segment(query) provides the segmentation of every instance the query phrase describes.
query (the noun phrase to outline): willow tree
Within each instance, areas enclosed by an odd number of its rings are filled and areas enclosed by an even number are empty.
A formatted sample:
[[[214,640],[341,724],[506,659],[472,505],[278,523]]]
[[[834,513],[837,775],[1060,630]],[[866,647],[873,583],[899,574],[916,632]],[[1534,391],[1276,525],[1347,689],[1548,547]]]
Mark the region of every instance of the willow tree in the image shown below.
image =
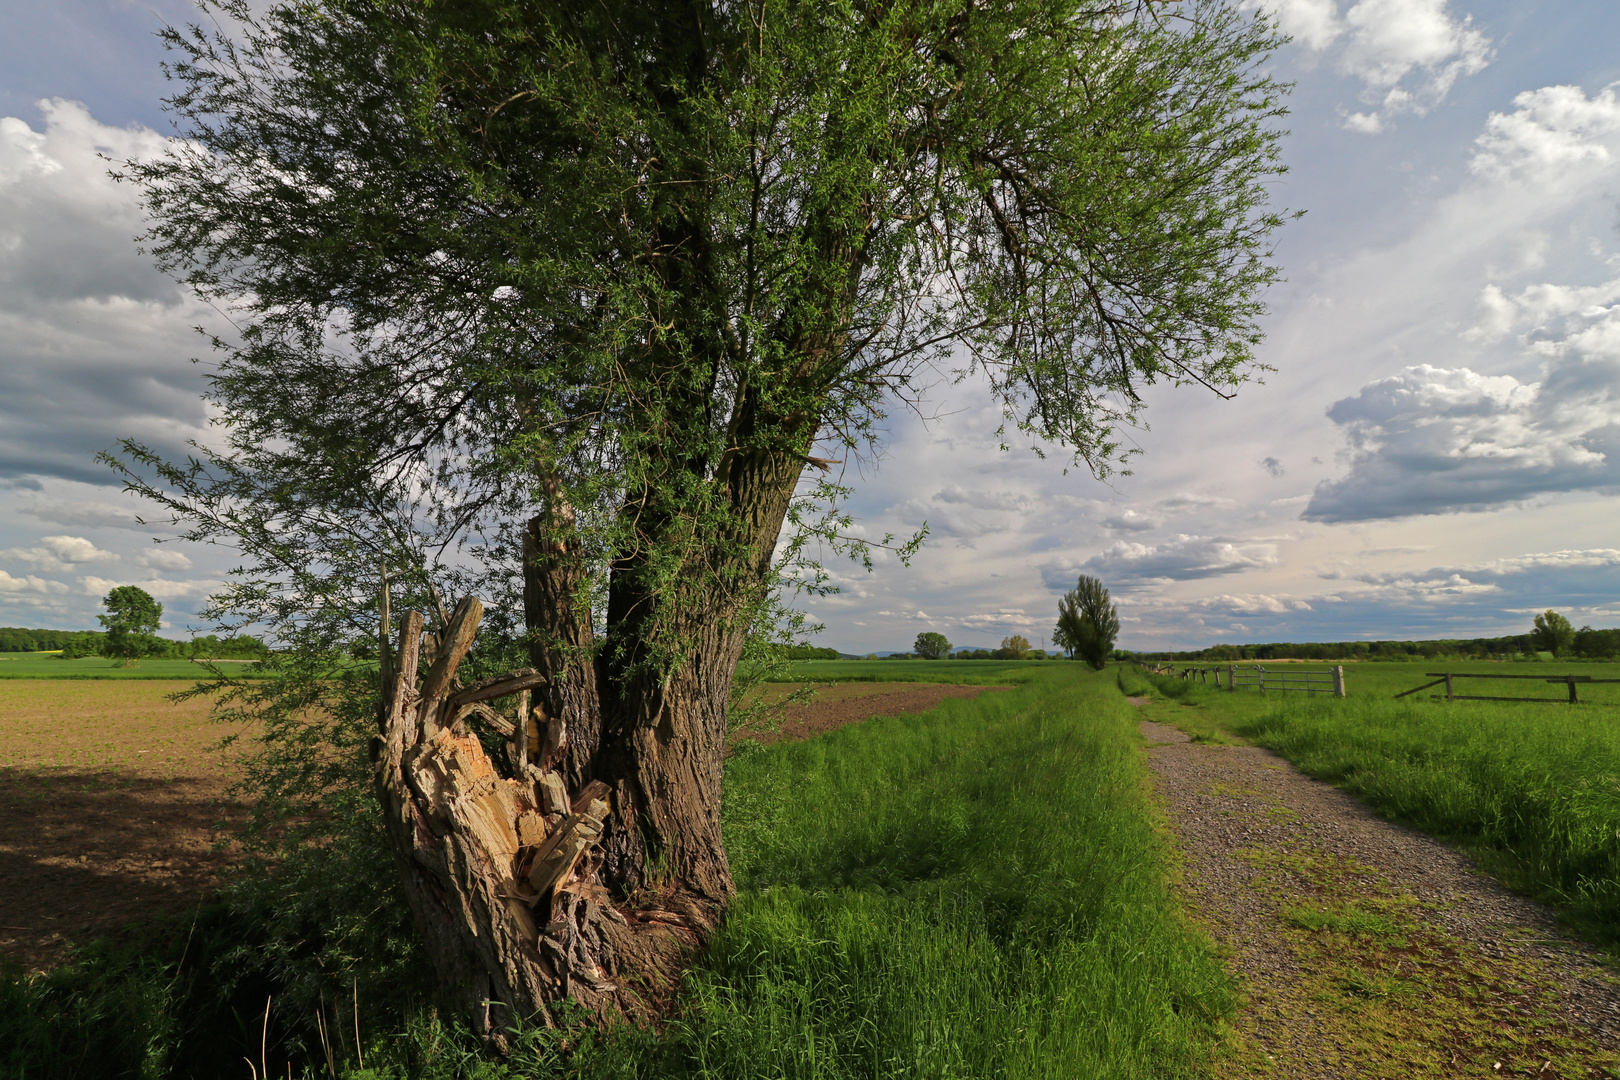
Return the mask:
[[[247,552],[243,581],[219,605],[331,643],[372,634],[385,577],[444,633],[449,593],[477,590],[526,642],[545,712],[566,722],[569,787],[600,781],[611,793],[599,878],[621,914],[655,901],[699,943],[734,890],[719,827],[727,699],[744,641],[776,584],[783,551],[806,539],[843,543],[834,463],[870,450],[884,412],[942,376],[980,379],[1002,403],[1012,432],[1106,474],[1146,386],[1165,381],[1229,393],[1249,375],[1275,227],[1263,184],[1276,174],[1280,88],[1257,68],[1277,39],[1220,1],[982,0],[659,2],[311,0],[274,5],[224,4],[224,22],[168,34],[182,136],[165,158],[129,165],[155,222],[147,242],[165,268],[231,313],[241,334],[222,341],[209,395],[224,425],[222,446],[171,467],[132,445],[126,463],[203,538],[227,535]],[[603,932],[602,970],[659,969],[658,949],[622,952]]]

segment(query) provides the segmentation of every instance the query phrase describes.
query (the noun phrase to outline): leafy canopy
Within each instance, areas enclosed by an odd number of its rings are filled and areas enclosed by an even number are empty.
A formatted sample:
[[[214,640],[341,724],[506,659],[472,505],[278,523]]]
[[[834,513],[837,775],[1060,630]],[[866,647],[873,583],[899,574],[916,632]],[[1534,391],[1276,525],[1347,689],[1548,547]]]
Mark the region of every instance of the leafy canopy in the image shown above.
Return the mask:
[[[1121,464],[1121,426],[1139,421],[1143,387],[1168,382],[1231,392],[1250,376],[1277,225],[1264,185],[1277,176],[1281,88],[1260,66],[1278,41],[1268,24],[1219,1],[916,0],[886,5],[798,0],[733,3],[356,0],[211,3],[206,25],[167,32],[179,139],[166,157],[125,165],[155,223],[145,241],[163,267],[230,315],[237,332],[219,340],[208,392],[224,442],[174,463],[133,442],[112,463],[195,541],[230,545],[242,564],[208,611],[221,626],[261,625],[276,639],[278,678],[235,688],[229,706],[258,716],[267,735],[245,793],[265,844],[340,834],[307,847],[309,867],[347,845],[380,852],[364,789],[373,686],[350,661],[374,635],[385,581],[396,606],[442,613],[446,597],[478,592],[490,613],[469,670],[509,663],[524,635],[521,529],[538,512],[567,523],[601,663],[668,671],[695,653],[694,625],[776,625],[776,581],[826,589],[821,558],[871,555],[839,507],[848,489],[836,465],[874,454],[885,416],[942,382],[976,380],[1003,406],[1004,436],[1059,448],[1101,475]],[[755,492],[770,481],[791,491],[784,542]]]
[[[1119,425],[1137,420],[1142,387],[1166,380],[1228,391],[1249,377],[1277,213],[1267,209],[1264,182],[1282,172],[1276,145],[1281,88],[1258,68],[1278,39],[1219,0],[1127,3],[1029,0],[845,4],[772,2],[714,5],[477,0],[448,6],[395,0],[329,0],[321,4],[219,5],[225,28],[168,33],[186,137],[167,158],[130,165],[156,223],[148,239],[161,264],[236,317],[242,337],[224,342],[209,394],[227,423],[228,450],[171,468],[131,445],[125,468],[172,504],[200,540],[228,536],[248,554],[249,573],[221,609],[294,629],[331,610],[329,635],[350,635],[382,568],[428,612],[452,585],[494,593],[515,574],[514,524],[543,504],[574,507],[598,597],[615,575],[649,597],[726,589],[752,555],[731,527],[755,509],[734,499],[736,470],[772,455],[800,465],[865,451],[886,412],[938,378],[983,380],[1002,403],[1010,427],[1105,474],[1120,459]],[[848,551],[836,475],[801,484],[785,563],[811,538]],[[603,629],[646,642],[674,623],[653,615]],[[672,637],[658,655],[677,663],[684,642]]]
[[[914,650],[918,656],[927,659],[941,659],[948,655],[952,645],[944,635],[936,632],[922,632],[917,635],[914,645]]]
[[[109,614],[97,616],[106,633],[102,646],[104,655],[120,659],[126,665],[152,652],[157,643],[154,636],[161,623],[162,605],[143,589],[131,585],[115,587],[102,600]]]
[[[995,658],[1017,660],[1022,659],[1030,652],[1032,647],[1029,641],[1024,636],[1015,634],[1004,638],[999,648],[994,653]]]
[[[1575,643],[1576,631],[1568,619],[1555,611],[1549,609],[1535,616],[1533,622],[1532,638],[1537,649],[1550,652],[1556,657],[1566,654]]]

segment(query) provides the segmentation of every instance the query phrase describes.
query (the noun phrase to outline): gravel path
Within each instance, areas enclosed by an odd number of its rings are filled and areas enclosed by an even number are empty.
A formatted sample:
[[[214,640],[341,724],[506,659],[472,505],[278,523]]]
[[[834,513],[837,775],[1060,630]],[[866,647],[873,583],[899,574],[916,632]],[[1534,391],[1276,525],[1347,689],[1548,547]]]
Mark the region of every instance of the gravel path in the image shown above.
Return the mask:
[[[1182,853],[1181,890],[1193,918],[1216,939],[1245,994],[1218,1075],[1318,1078],[1453,1076],[1620,1077],[1620,982],[1595,952],[1561,935],[1547,910],[1472,870],[1467,859],[1427,836],[1385,821],[1345,792],[1305,776],[1274,754],[1256,747],[1195,744],[1174,726],[1142,722],[1154,784]]]

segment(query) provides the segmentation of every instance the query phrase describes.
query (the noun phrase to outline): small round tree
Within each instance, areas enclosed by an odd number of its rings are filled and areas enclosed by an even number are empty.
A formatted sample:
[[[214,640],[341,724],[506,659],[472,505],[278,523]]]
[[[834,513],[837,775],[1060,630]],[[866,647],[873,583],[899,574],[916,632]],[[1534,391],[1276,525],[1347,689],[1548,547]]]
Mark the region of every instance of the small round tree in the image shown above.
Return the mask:
[[[951,644],[944,635],[936,632],[924,632],[917,635],[914,645],[914,651],[921,657],[927,659],[941,659],[947,656],[951,648]]]
[[[1023,636],[1016,634],[1003,639],[1000,648],[994,652],[998,659],[1022,660],[1031,648],[1030,642]]]
[[[140,657],[151,652],[154,644],[153,637],[161,622],[162,605],[144,590],[136,586],[120,586],[111,590],[102,601],[110,614],[97,616],[106,633],[102,653],[119,661],[117,666],[137,666]]]
[[[1119,629],[1117,609],[1110,599],[1110,595],[1097,578],[1081,574],[1076,586],[1059,601],[1059,615],[1053,638],[1055,644],[1099,670],[1104,667],[1112,651]]]

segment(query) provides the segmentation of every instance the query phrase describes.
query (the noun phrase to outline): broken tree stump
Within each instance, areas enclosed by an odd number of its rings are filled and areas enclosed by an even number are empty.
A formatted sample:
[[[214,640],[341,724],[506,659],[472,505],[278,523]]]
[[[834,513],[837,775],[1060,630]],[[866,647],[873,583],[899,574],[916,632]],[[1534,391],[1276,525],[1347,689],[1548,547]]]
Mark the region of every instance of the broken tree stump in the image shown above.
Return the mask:
[[[535,723],[529,706],[531,692],[547,680],[529,668],[458,689],[455,673],[474,641],[483,606],[469,597],[457,605],[440,635],[424,639],[421,613],[404,613],[395,664],[391,664],[375,758],[376,787],[405,892],[442,985],[483,1036],[498,1044],[512,1020],[548,1016],[544,1006],[567,996],[596,997],[596,1005],[620,989],[602,960],[623,952],[641,922],[630,925],[595,875],[602,859],[593,857],[613,809],[610,787],[594,780],[570,796],[558,768],[568,751],[565,727],[558,717]],[[488,755],[473,725],[481,725],[514,743],[509,776]],[[509,695],[519,699],[514,723],[489,704]],[[426,655],[433,661],[419,678],[419,668]]]

